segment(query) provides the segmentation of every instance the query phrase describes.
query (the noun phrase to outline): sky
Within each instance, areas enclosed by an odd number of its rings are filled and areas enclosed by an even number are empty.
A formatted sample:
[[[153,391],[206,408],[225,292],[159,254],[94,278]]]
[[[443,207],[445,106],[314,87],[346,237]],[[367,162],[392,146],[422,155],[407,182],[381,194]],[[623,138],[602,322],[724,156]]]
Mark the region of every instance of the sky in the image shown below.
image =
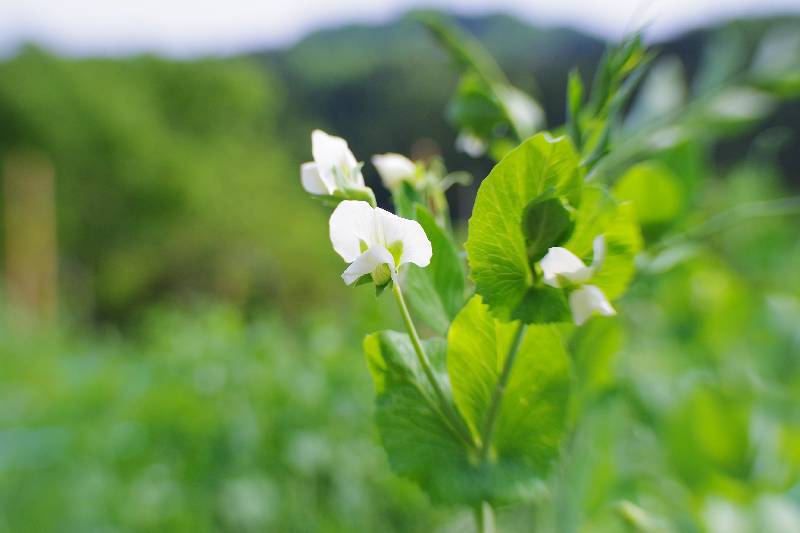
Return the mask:
[[[0,54],[9,55],[23,42],[33,41],[64,54],[73,55],[112,55],[151,52],[178,57],[205,55],[226,55],[244,51],[288,46],[313,30],[355,23],[377,24],[389,21],[412,8],[433,7],[464,15],[498,12],[511,13],[533,24],[572,26],[606,38],[618,38],[627,31],[647,25],[647,36],[656,40],[723,19],[758,14],[800,13],[800,0],[414,0],[31,0],[0,0]]]

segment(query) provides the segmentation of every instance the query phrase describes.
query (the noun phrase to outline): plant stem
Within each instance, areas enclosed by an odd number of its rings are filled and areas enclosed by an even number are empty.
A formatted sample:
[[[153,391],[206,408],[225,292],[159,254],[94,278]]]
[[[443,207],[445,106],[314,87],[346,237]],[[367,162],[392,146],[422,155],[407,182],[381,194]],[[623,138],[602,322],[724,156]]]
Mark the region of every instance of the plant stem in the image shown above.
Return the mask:
[[[490,504],[484,501],[476,506],[475,511],[475,516],[478,533],[496,533],[496,528],[495,519],[493,510]]]
[[[522,322],[520,322],[515,333],[507,355],[505,360],[504,365],[495,387],[487,415],[485,424],[481,434],[482,456],[484,460],[488,458],[491,446],[491,441],[496,423],[497,416],[505,389],[517,354],[519,350],[526,329],[526,325]]]
[[[406,303],[399,285],[395,280],[392,289],[419,362],[433,390],[440,407],[441,414],[450,425],[457,435],[468,447],[473,448],[474,443],[469,431],[461,419],[451,406],[434,374],[434,372],[412,320]]]

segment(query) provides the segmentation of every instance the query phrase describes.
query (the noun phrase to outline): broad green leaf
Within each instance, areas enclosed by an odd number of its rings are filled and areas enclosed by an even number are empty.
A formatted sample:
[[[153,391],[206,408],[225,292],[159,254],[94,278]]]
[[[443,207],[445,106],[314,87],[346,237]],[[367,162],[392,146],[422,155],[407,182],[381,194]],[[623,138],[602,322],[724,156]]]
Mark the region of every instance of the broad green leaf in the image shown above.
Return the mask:
[[[478,475],[471,465],[467,447],[460,441],[438,410],[433,390],[417,360],[413,347],[407,335],[398,332],[384,331],[367,336],[364,341],[364,350],[375,387],[376,399],[376,422],[392,468],[399,474],[416,482],[436,501],[454,503],[480,500],[480,490],[473,478]],[[441,387],[449,394],[450,389],[444,369],[446,346],[443,339],[424,341],[425,349],[434,367]]]
[[[537,198],[550,197],[565,197],[573,207],[580,201],[582,182],[577,156],[569,140],[564,137],[554,139],[545,133],[530,138],[508,154],[490,173],[479,189],[470,221],[468,239],[466,246],[470,266],[476,289],[498,318],[503,320],[516,319],[532,322],[531,316],[520,313],[531,306],[520,307],[527,297],[529,303],[534,294],[528,294],[535,285],[535,273],[531,268],[522,222],[526,207]]]
[[[415,216],[431,242],[433,251],[430,265],[424,269],[412,266],[408,269],[405,287],[409,302],[414,314],[440,335],[446,335],[450,323],[464,304],[466,291],[464,267],[457,248],[450,235],[437,225],[432,215],[422,205],[416,205]]]
[[[652,161],[638,164],[630,168],[619,180],[614,187],[614,197],[620,200],[632,202],[638,222],[643,226],[662,226],[674,220],[680,213],[683,207],[683,193],[681,185],[678,179],[666,165]]]
[[[565,242],[572,232],[574,225],[571,214],[559,198],[549,198],[542,200],[535,200],[525,208],[522,221],[522,228],[526,241],[528,258],[531,263],[539,261],[547,252],[550,247],[559,246]]]
[[[496,421],[491,457],[501,470],[512,466],[526,470],[527,476],[544,477],[556,456],[565,430],[570,386],[570,364],[561,333],[556,326],[535,325],[527,327],[503,393]],[[497,321],[479,296],[474,296],[468,303],[453,323],[448,336],[447,364],[456,404],[477,437],[486,425],[487,413],[513,338],[519,324]]]
[[[633,276],[635,269],[635,256],[642,248],[642,239],[635,217],[633,206],[630,202],[618,202],[604,189],[599,186],[588,186],[584,188],[581,206],[577,213],[575,229],[570,239],[564,246],[588,264],[592,262],[593,242],[598,235],[604,235],[606,243],[606,256],[602,266],[590,283],[600,288],[610,300],[616,299],[623,293]]]
[[[516,309],[516,314],[522,317],[526,317],[526,322],[532,324],[541,324],[561,322],[569,322],[572,320],[566,297],[563,290],[544,285],[529,288]]]

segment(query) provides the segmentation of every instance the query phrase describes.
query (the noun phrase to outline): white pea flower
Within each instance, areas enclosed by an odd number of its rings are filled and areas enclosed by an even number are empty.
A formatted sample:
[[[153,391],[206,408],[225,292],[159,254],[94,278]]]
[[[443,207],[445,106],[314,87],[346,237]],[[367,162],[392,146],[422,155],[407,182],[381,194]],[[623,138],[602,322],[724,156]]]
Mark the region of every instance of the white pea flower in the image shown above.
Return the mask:
[[[582,325],[595,313],[605,316],[614,316],[616,312],[601,290],[596,286],[588,283],[600,269],[605,257],[605,238],[601,235],[593,240],[594,257],[591,266],[586,266],[581,259],[565,248],[559,247],[551,247],[540,263],[544,276],[545,284],[558,288],[567,288],[572,289],[569,296],[569,304],[576,325]]]
[[[401,265],[407,263],[413,263],[421,267],[428,266],[432,255],[432,246],[419,222],[399,217],[380,208],[374,208],[364,201],[345,200],[339,203],[330,218],[330,237],[334,249],[349,265],[341,276],[347,285],[351,285],[363,276],[370,274],[376,285],[381,286],[387,284],[394,276]]]
[[[457,150],[466,154],[471,157],[476,158],[480,157],[486,153],[488,146],[481,138],[466,132],[461,132],[456,139],[455,146]]]
[[[415,163],[406,157],[402,155],[394,153],[388,153],[380,155],[376,155],[372,157],[372,162],[378,172],[385,187],[390,190],[394,188],[404,181],[415,182],[417,177],[417,167]]]
[[[301,179],[304,189],[308,192],[315,195],[333,195],[338,192],[355,189],[366,189],[360,165],[350,150],[346,141],[339,137],[329,135],[318,129],[311,133],[313,162],[309,162],[301,164]]]

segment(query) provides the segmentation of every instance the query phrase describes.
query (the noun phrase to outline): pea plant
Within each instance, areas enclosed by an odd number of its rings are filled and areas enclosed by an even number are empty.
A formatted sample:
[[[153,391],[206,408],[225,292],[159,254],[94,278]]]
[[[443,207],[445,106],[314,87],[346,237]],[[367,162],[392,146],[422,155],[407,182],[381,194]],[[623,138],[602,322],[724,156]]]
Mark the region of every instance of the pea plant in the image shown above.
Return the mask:
[[[447,114],[459,132],[457,145],[472,156],[487,155],[498,162],[478,188],[463,250],[451,225],[446,190],[467,181],[462,173],[447,173],[441,161],[413,161],[400,154],[375,155],[371,161],[392,196],[396,214],[377,206],[374,192],[365,185],[361,165],[344,140],[315,129],[311,136],[313,161],[301,165],[303,189],[332,208],[329,230],[333,249],[348,264],[341,277],[348,286],[373,285],[378,296],[388,288],[397,303],[406,331],[382,331],[368,335],[362,344],[375,388],[377,425],[393,471],[417,483],[436,503],[472,507],[479,531],[493,531],[495,506],[534,499],[563,485],[559,475],[570,456],[564,453],[585,406],[580,377],[574,370],[574,352],[591,353],[610,329],[602,326],[626,311],[618,304],[640,266],[661,246],[661,251],[685,233],[672,234],[648,248],[642,234],[661,236],[675,186],[648,157],[695,135],[716,136],[752,124],[774,105],[772,78],[757,69],[715,85],[692,100],[662,102],[655,97],[653,83],[663,83],[666,67],[659,63],[646,78],[657,56],[636,35],[608,49],[590,86],[576,70],[568,76],[566,124],[544,130],[544,113],[534,98],[512,86],[494,61],[473,41],[434,19],[424,21],[463,73]]]

